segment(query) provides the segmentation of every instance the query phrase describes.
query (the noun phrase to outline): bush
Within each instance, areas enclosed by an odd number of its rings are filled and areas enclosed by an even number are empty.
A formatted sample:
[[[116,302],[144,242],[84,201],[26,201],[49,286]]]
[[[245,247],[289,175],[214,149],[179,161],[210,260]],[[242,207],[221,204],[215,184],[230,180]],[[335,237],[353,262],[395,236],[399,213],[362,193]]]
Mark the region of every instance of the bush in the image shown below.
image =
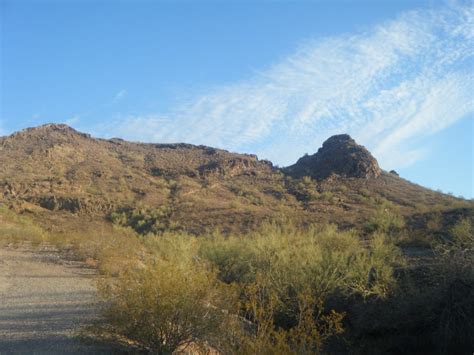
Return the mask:
[[[325,191],[320,194],[320,198],[325,201],[331,201],[333,200],[333,196],[334,196],[332,192],[330,191]]]
[[[353,232],[342,232],[333,227],[298,229],[290,225],[265,224],[262,229],[243,238],[222,236],[217,234],[205,239],[171,233],[155,236],[150,235],[142,240],[149,254],[147,261],[128,268],[115,279],[104,281],[101,287],[102,294],[109,305],[106,315],[114,330],[156,352],[170,352],[193,344],[202,348],[208,344],[227,353],[320,353],[329,339],[342,332],[343,313],[328,309],[328,302],[335,292],[349,298],[353,295],[384,298],[393,285],[393,268],[400,260],[398,252],[382,235],[376,235],[366,248]]]
[[[217,267],[219,279],[227,283],[237,283],[243,285],[250,285],[255,282],[259,274],[267,280],[266,287],[274,293],[279,301],[275,309],[277,326],[294,326],[298,306],[297,295],[310,290],[313,298],[324,300],[332,294],[337,292],[348,297],[355,294],[363,296],[385,297],[394,284],[393,267],[402,262],[400,252],[381,234],[374,236],[368,248],[364,247],[354,232],[342,232],[331,226],[319,229],[311,227],[306,230],[297,229],[291,226],[266,225],[260,232],[256,232],[244,238],[215,236],[211,239],[203,241],[199,255]]]
[[[466,276],[474,285],[474,219],[463,218],[454,225],[449,231],[448,238],[436,245],[435,250],[442,259],[443,263],[442,264],[446,269],[444,273],[448,275],[455,274],[461,276]]]
[[[138,233],[142,234],[153,233],[161,233],[168,230],[168,231],[172,229],[170,219],[172,212],[172,207],[165,205],[155,208],[141,208],[129,209],[127,208],[116,211],[110,214],[110,219],[114,224],[125,227],[130,227]]]
[[[243,299],[242,307],[247,318],[252,320],[255,326],[252,334],[242,333],[237,349],[237,353],[252,354],[306,354],[310,353],[315,354],[321,353],[327,340],[336,335],[343,333],[342,321],[345,315],[334,311],[324,314],[323,300],[314,298],[311,292],[303,292],[296,295],[298,306],[295,326],[286,329],[278,326],[275,321],[275,310],[279,301],[278,297],[267,284],[268,278],[258,274],[255,282],[245,287],[243,291]]]
[[[108,321],[113,327],[114,331],[138,342],[152,352],[163,354],[171,353],[178,349],[183,349],[191,345],[204,348],[207,341],[211,341],[224,331],[221,327],[234,309],[233,289],[217,280],[215,273],[207,269],[204,264],[187,257],[192,254],[183,253],[181,260],[174,258],[168,259],[162,255],[154,255],[145,265],[124,271],[115,279],[103,281],[100,287],[103,298],[109,305],[105,313]],[[163,237],[168,245],[174,244],[167,237]],[[173,250],[184,245],[178,243]],[[167,251],[168,256],[173,255]]]
[[[403,230],[405,226],[405,221],[403,217],[395,212],[388,208],[380,207],[372,217],[370,217],[365,225],[365,231],[368,233],[372,233],[377,232],[384,233],[390,236],[396,236],[400,234]]]
[[[5,206],[0,205],[0,244],[15,243],[25,241],[29,241],[35,243],[40,243],[44,241],[48,234],[41,228],[37,226],[28,218],[16,215],[15,213],[11,211]]]
[[[434,247],[436,259],[431,260],[429,264],[416,265],[400,270],[396,286],[387,298],[358,303],[350,312],[351,318],[353,342],[360,347],[360,353],[372,352],[377,353],[421,353],[444,354],[468,354],[474,347],[474,276],[474,255],[473,221],[465,218],[452,227],[446,239]]]
[[[305,202],[309,202],[317,200],[321,197],[317,190],[315,181],[313,181],[311,177],[305,176],[300,179],[294,181],[288,178],[289,190],[299,201]]]

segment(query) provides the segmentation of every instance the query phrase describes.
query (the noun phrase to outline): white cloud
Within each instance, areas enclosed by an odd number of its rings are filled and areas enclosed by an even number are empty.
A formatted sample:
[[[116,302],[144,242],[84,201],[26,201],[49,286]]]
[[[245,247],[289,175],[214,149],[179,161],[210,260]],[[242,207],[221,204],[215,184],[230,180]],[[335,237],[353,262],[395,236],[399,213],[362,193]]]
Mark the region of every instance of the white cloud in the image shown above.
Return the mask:
[[[251,151],[282,165],[290,164],[305,152],[313,153],[330,134],[348,132],[372,150],[385,169],[397,168],[414,163],[428,153],[426,148],[416,146],[418,141],[443,129],[474,111],[472,66],[474,30],[474,8],[454,3],[434,10],[411,11],[362,33],[313,40],[305,43],[293,54],[260,73],[251,80],[214,89],[177,108],[167,115],[156,114],[122,117],[106,128],[113,134],[136,140],[167,142],[180,141],[217,146],[240,151]]]
[[[80,116],[79,115],[75,115],[73,116],[63,122],[66,124],[71,126],[79,122],[80,118]]]
[[[128,93],[128,91],[124,89],[121,90],[115,94],[114,99],[113,97],[113,102],[117,102],[123,99]]]

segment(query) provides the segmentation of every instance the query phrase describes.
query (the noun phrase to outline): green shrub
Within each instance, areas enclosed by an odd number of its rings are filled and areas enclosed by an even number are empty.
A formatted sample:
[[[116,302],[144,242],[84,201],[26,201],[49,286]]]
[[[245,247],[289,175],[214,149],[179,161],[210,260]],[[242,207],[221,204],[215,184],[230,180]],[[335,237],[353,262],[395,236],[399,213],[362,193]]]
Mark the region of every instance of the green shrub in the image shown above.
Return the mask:
[[[474,221],[473,217],[460,219],[449,231],[449,239],[439,243],[435,248],[441,262],[432,266],[432,272],[437,281],[432,289],[436,300],[438,300],[436,310],[436,330],[433,335],[434,342],[443,353],[455,353],[462,349],[467,353],[474,348],[474,312]]]
[[[305,176],[300,179],[296,180],[288,179],[287,181],[289,190],[299,201],[306,202],[314,201],[320,199],[320,194],[316,188],[316,185],[310,176]]]
[[[256,190],[252,190],[241,186],[238,186],[234,185],[230,187],[230,191],[234,193],[237,196],[245,198],[248,201],[252,204],[256,205],[260,205],[264,204],[259,194]]]
[[[370,191],[368,189],[364,188],[360,188],[358,191],[360,195],[366,197],[370,197],[371,195]]]
[[[474,279],[474,243],[472,231],[472,220],[464,219],[452,227],[446,239],[434,246],[435,258],[422,265],[413,264],[408,268],[400,269],[397,284],[385,299],[369,299],[364,302],[358,303],[349,311],[353,325],[349,332],[353,337],[352,341],[360,347],[359,353],[419,353],[442,354],[468,354],[474,347]]]
[[[450,233],[452,239],[452,243],[458,248],[472,248],[474,245],[474,221],[471,219],[463,218],[456,224],[451,228]]]
[[[29,241],[35,243],[40,243],[44,241],[48,234],[41,228],[33,223],[29,218],[18,215],[11,211],[5,206],[0,205],[0,244],[15,243],[25,241]]]
[[[291,316],[296,300],[290,296],[310,287],[316,297],[324,297],[336,291],[349,295],[356,293],[366,296],[373,295],[384,298],[394,282],[392,277],[393,267],[402,261],[399,251],[380,234],[374,237],[368,248],[364,247],[354,232],[342,232],[331,226],[319,229],[311,227],[306,230],[299,230],[291,226],[266,225],[260,232],[256,232],[244,238],[215,236],[211,239],[203,241],[200,251],[201,256],[217,267],[219,279],[228,283],[250,284],[255,281],[258,272],[268,278],[270,287],[279,295],[282,318]]]
[[[334,194],[330,191],[323,191],[320,195],[320,199],[326,201],[331,202],[333,199]]]
[[[130,268],[121,273],[117,278],[104,280],[100,286],[101,293],[108,306],[105,314],[114,331],[136,341],[154,353],[167,354],[190,345],[204,348],[207,341],[212,341],[225,331],[222,327],[233,312],[234,298],[233,288],[218,281],[214,272],[208,270],[204,264],[192,259],[190,249],[179,256],[173,254],[185,245],[179,242],[174,244],[170,237],[163,237],[163,244],[155,240],[155,248],[159,245],[163,252],[153,255],[150,260],[140,267]],[[172,246],[171,250],[165,250],[165,246]]]
[[[140,234],[155,233],[160,233],[171,230],[173,229],[170,220],[171,215],[173,211],[171,207],[167,205],[164,205],[157,208],[137,208],[133,209],[127,208],[112,212],[109,217],[114,224],[125,227],[130,227],[138,233]]]
[[[396,213],[392,210],[388,208],[379,207],[374,215],[370,217],[365,225],[365,231],[368,233],[379,232],[384,233],[390,236],[395,236],[400,234],[404,229],[405,225],[405,221],[402,215]]]
[[[296,296],[297,300],[296,321],[295,325],[289,329],[280,327],[276,324],[275,313],[279,300],[277,296],[268,285],[268,278],[258,274],[255,282],[246,286],[243,291],[243,298],[242,307],[247,318],[252,320],[254,325],[253,332],[241,332],[236,352],[246,354],[321,354],[328,339],[343,332],[342,322],[344,314],[333,311],[324,313],[323,301],[314,297],[310,292],[301,292]]]
[[[344,185],[338,185],[337,187],[336,185],[335,191],[336,191],[340,193],[344,193],[343,194],[347,193],[348,189],[348,187]]]
[[[200,238],[168,232],[159,236],[150,235],[142,241],[148,251],[147,261],[137,263],[135,267],[127,267],[117,278],[104,281],[101,286],[102,294],[109,305],[106,315],[114,330],[156,352],[171,352],[192,343],[202,348],[206,343],[227,353],[320,353],[330,338],[342,332],[343,313],[329,309],[328,302],[335,293],[347,298],[354,296],[385,298],[394,284],[393,267],[401,261],[398,250],[380,234],[374,236],[367,247],[361,243],[354,232],[342,232],[333,227],[298,229],[291,225],[266,224],[260,230],[245,237],[226,237],[216,234],[208,238]],[[240,302],[235,303],[237,294]]]

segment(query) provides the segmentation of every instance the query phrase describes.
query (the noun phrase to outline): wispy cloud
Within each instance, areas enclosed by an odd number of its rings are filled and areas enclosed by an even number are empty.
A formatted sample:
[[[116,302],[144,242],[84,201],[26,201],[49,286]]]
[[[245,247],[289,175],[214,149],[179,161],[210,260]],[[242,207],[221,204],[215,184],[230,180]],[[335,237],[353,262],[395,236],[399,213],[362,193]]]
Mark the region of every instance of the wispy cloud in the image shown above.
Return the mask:
[[[63,122],[68,125],[73,125],[78,123],[80,119],[80,116],[78,115],[74,115],[68,119]]]
[[[179,141],[211,145],[242,151],[253,151],[282,165],[292,163],[305,152],[313,152],[331,134],[347,132],[374,151],[385,169],[412,164],[428,152],[417,144],[421,139],[440,131],[474,111],[472,66],[473,62],[474,10],[470,5],[452,4],[441,8],[412,11],[364,32],[308,41],[300,46],[293,54],[258,74],[251,80],[213,89],[165,115],[158,113],[142,116],[122,117],[108,127],[108,134],[138,140],[166,142]]]
[[[128,94],[127,90],[123,89],[121,90],[115,94],[114,99],[113,97],[113,102],[117,102],[121,100]]]

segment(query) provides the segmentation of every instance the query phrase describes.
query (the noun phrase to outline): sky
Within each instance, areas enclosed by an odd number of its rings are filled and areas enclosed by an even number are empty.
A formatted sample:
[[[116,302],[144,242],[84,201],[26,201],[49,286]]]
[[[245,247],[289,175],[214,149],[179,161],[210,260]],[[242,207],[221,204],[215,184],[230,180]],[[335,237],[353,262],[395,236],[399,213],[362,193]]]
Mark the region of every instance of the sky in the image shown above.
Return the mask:
[[[63,123],[98,137],[115,137],[144,142],[183,142],[208,145],[244,153],[253,153],[280,166],[290,165],[306,153],[312,154],[333,134],[347,133],[371,151],[385,170],[395,170],[404,178],[427,187],[469,198],[474,198],[474,58],[474,2],[470,1],[365,0],[211,1],[138,1],[86,0],[80,1],[0,0],[0,135],[7,135],[24,128],[52,122]]]

